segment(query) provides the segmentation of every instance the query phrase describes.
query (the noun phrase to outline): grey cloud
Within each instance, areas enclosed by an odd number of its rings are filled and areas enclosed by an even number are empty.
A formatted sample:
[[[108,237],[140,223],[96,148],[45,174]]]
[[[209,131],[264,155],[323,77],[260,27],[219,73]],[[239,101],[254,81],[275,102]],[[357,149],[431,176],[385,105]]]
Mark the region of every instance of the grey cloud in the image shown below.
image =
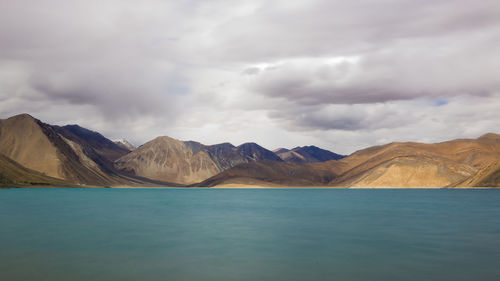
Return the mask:
[[[490,47],[480,46],[476,43],[470,44],[463,43],[465,49],[453,50],[449,53],[440,53],[439,48],[421,47],[422,51],[415,54],[407,54],[420,48],[415,46],[397,47],[387,54],[381,53],[366,54],[356,62],[346,62],[338,64],[329,64],[327,59],[314,58],[309,62],[295,62],[291,60],[281,64],[273,70],[262,70],[248,86],[255,91],[271,97],[282,97],[304,104],[340,104],[373,103],[395,100],[407,100],[422,97],[441,97],[461,95],[489,95],[500,92],[500,81],[495,74],[500,65],[500,53]]]
[[[101,1],[97,4],[90,1],[47,1],[43,2],[23,1],[6,1],[1,5],[7,8],[0,11],[0,77],[2,68],[7,71],[16,67],[21,68],[23,72],[16,84],[7,88],[4,84],[0,88],[0,95],[8,99],[20,98],[20,88],[39,99],[44,99],[53,103],[66,103],[76,105],[90,105],[99,109],[105,118],[118,118],[130,115],[138,116],[154,114],[158,116],[172,118],[176,115],[178,99],[189,90],[189,80],[185,77],[184,66],[177,61],[178,47],[170,40],[183,31],[181,26],[174,27],[173,23],[183,15],[178,12],[179,5],[172,3],[151,1],[137,5],[132,1]]]
[[[219,27],[214,34],[221,43],[216,45],[221,59],[229,58],[243,60],[266,60],[302,56],[338,56],[358,54],[383,49],[400,40],[411,38],[436,38],[470,33],[479,30],[486,30],[490,28],[497,28],[500,21],[497,14],[500,4],[495,0],[483,1],[479,4],[464,0],[449,1],[445,0],[437,1],[374,1],[367,0],[363,1],[302,1],[295,5],[287,1],[269,1],[254,12],[231,20]]]
[[[472,136],[480,130],[493,130],[499,117],[492,105],[500,92],[498,74],[500,55],[497,46],[500,39],[500,3],[495,0],[476,2],[465,0],[415,1],[411,0],[311,1],[218,0],[210,1],[104,0],[100,1],[64,0],[33,1],[27,0],[5,0],[0,2],[0,113],[2,117],[22,112],[29,112],[48,122],[82,124],[112,137],[127,137],[139,144],[160,134],[178,133],[177,138],[189,137],[197,140],[242,142],[244,137],[259,136],[266,142],[296,145],[337,143],[337,138],[350,144],[342,147],[344,153],[356,146],[383,141],[403,134],[416,138],[427,133],[434,140],[442,131],[454,136]],[[270,134],[275,131],[286,137],[264,136],[262,130]],[[440,98],[449,102],[438,108],[434,106]],[[466,130],[457,129],[475,123],[482,125]],[[224,128],[215,137],[212,128]],[[477,107],[476,112],[466,108],[470,103]],[[456,112],[467,112],[465,118]]]
[[[256,67],[251,67],[244,69],[242,72],[243,75],[254,75],[259,73],[260,72],[260,68]]]
[[[304,106],[295,107],[291,104],[288,110],[275,111],[270,113],[268,117],[280,120],[286,124],[292,130],[302,131],[319,130],[335,130],[346,131],[369,130],[374,130],[382,128],[396,128],[405,125],[410,121],[404,110],[398,109],[398,105],[390,104],[377,104],[371,105],[358,104],[354,105],[330,105]]]

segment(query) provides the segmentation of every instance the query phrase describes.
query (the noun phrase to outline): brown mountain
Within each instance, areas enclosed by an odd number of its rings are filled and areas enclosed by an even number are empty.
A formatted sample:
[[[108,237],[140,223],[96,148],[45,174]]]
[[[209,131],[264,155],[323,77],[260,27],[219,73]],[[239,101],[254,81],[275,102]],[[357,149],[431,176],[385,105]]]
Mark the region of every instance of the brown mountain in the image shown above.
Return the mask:
[[[286,162],[265,161],[253,162],[240,164],[232,168],[222,172],[200,183],[195,186],[207,187],[232,185],[233,186],[272,186],[276,187],[283,186],[295,187],[304,186],[326,186],[335,178],[342,169],[343,164],[336,161],[332,161],[321,163],[302,163]]]
[[[99,134],[77,126],[69,126],[61,127],[48,125],[26,114],[22,114],[0,121],[0,153],[28,169],[39,172],[51,177],[77,184],[103,185],[116,184],[141,183],[141,179],[135,179],[121,175],[114,169],[113,160],[126,153],[112,142],[106,139]]]
[[[276,154],[285,162],[306,163],[323,162],[333,160],[337,160],[341,159],[345,157],[344,155],[340,155],[327,150],[322,149],[315,146],[303,146],[301,147],[297,147],[290,150],[283,148],[277,149],[273,151]]]
[[[104,185],[163,185],[167,182],[200,186],[231,185],[306,186],[359,187],[470,187],[475,186],[500,187],[500,134],[487,134],[475,139],[462,139],[432,144],[410,142],[390,144],[363,149],[339,160],[326,161],[331,155],[316,147],[300,147],[292,150],[280,149],[277,154],[292,152],[302,160],[298,161],[283,157],[287,162],[274,153],[254,143],[247,143],[237,146],[227,143],[208,146],[192,141],[185,142],[166,137],[159,137],[130,152],[96,132],[75,125],[57,126],[46,124],[26,114],[0,120],[0,185],[65,185],[69,184]]]
[[[236,147],[228,143],[208,146],[192,141],[181,141],[168,137],[158,137],[115,161],[115,166],[120,170],[129,174],[136,175],[157,180],[172,182],[183,184],[191,184],[202,181],[238,164],[256,161],[271,160],[280,162],[282,160],[272,152],[254,143],[247,143]]]
[[[187,144],[169,137],[158,137],[153,140],[141,146],[132,152],[118,159],[115,163],[117,168],[126,173],[140,176],[152,179],[180,183],[190,183],[200,181],[215,174],[219,171],[217,167],[210,158],[206,152],[195,146]]]
[[[356,152],[346,158],[319,163],[310,163],[290,165],[281,165],[274,163],[252,163],[236,166],[199,184],[209,186],[230,184],[253,185],[266,185],[273,186],[280,185],[291,186],[300,185],[309,186],[323,185],[343,187],[423,187],[500,186],[500,135],[494,134],[488,134],[476,139],[463,139],[433,144],[413,143],[395,143],[367,148]],[[326,184],[325,179],[330,179]]]
[[[477,139],[463,139],[433,144],[427,144],[410,142],[404,143],[392,143],[387,145],[373,147],[358,151],[339,161],[345,164],[345,171],[337,178],[330,183],[334,185],[361,187],[379,187],[383,186],[406,187],[422,187],[471,186],[472,182],[466,184],[467,180],[485,172],[494,162],[500,160],[500,135],[488,134]],[[479,180],[474,185],[480,184]]]
[[[5,156],[0,153],[0,187],[6,187],[29,186],[71,186],[71,184],[66,181],[59,179],[49,177],[39,172],[25,168],[14,161]]]

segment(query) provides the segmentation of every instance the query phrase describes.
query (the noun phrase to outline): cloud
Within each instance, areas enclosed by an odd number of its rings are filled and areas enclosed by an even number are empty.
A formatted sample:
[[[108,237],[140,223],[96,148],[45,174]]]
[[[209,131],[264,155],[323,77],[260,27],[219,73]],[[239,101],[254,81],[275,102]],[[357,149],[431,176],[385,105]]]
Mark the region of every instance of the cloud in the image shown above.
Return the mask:
[[[178,1],[145,0],[140,2],[127,0],[73,1],[51,0],[44,1],[7,0],[0,2],[0,116],[5,117],[26,111],[45,121],[58,124],[75,123],[100,131],[112,138],[127,137],[138,145],[160,134],[210,143],[256,141],[268,147],[316,144],[344,153],[369,145],[406,136],[415,140],[442,140],[441,136],[468,137],[498,128],[494,121],[500,120],[496,110],[500,84],[497,73],[500,66],[500,52],[497,47],[500,36],[499,1],[486,0],[479,3],[463,0],[413,1],[409,0],[359,1],[336,1],[308,0],[295,2],[250,0]]]
[[[339,57],[337,63],[331,63],[332,57],[290,59],[277,62],[253,74],[254,78],[249,86],[255,91],[271,97],[283,97],[298,103],[317,104],[345,104],[386,102],[393,100],[406,100],[424,97],[446,97],[466,94],[480,96],[490,95],[500,91],[500,79],[494,74],[499,65],[500,55],[496,50],[482,46],[472,46],[464,42],[459,50],[449,51],[442,53],[430,46],[421,47],[413,44],[405,44],[389,53],[381,52],[376,52],[353,58],[347,57]],[[473,45],[481,45],[485,42],[474,42]],[[413,54],[418,48],[422,49],[417,54]]]

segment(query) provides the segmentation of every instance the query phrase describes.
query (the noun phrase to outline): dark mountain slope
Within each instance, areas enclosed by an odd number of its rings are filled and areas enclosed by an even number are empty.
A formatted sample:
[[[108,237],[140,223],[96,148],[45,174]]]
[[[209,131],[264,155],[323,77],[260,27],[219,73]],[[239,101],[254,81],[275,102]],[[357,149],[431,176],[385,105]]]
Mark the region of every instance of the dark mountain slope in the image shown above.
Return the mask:
[[[301,147],[297,147],[291,150],[281,148],[274,151],[282,160],[286,162],[305,163],[323,162],[333,160],[338,160],[344,158],[345,156],[334,153],[330,151],[319,148],[315,146],[305,146]]]
[[[269,161],[263,161],[261,162],[252,162],[240,164],[195,185],[197,186],[208,187],[231,184],[277,186],[323,186],[328,184],[337,175],[330,169],[322,169],[309,165],[294,163],[289,163]]]

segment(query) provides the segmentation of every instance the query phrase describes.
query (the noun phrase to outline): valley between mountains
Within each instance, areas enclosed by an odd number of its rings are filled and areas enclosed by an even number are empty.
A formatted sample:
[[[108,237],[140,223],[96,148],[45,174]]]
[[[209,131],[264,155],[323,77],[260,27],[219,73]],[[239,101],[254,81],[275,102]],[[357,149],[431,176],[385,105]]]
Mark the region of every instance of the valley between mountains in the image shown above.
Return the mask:
[[[242,187],[246,186],[281,187],[401,187],[409,188],[426,187],[500,187],[500,134],[489,133],[474,139],[461,139],[432,144],[409,142],[370,147],[345,156],[313,146],[307,146],[290,149],[281,148],[271,151],[255,143],[246,143],[236,146],[229,143],[206,145],[193,141],[182,141],[166,136],[160,136],[136,148],[126,140],[112,141],[98,133],[76,125],[58,126],[47,124],[27,114],[23,114],[0,120],[0,187],[113,187],[118,186],[141,187]]]

